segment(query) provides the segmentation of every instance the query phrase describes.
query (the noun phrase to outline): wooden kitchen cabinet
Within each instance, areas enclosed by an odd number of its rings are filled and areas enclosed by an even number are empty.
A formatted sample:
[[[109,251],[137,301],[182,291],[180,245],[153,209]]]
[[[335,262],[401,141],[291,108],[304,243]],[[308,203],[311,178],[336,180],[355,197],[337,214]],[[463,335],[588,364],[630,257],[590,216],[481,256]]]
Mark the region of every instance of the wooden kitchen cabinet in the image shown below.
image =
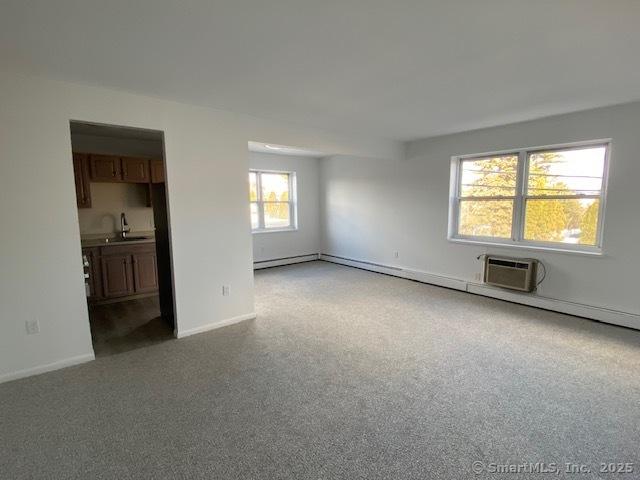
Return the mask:
[[[121,157],[122,175],[122,181],[130,183],[149,183],[151,180],[149,169],[149,160],[145,158],[127,157]]]
[[[132,254],[133,264],[133,272],[135,293],[146,293],[153,292],[158,290],[158,275],[156,254],[155,251],[140,251]]]
[[[110,298],[130,295],[134,293],[133,277],[132,270],[132,261],[130,255],[109,255],[103,256],[101,260],[103,291],[105,298]]]
[[[77,205],[78,208],[90,208],[91,206],[90,181],[89,168],[89,160],[87,155],[83,154],[77,154],[73,153],[73,164],[74,174]]]
[[[165,183],[165,175],[164,164],[163,160],[157,159],[151,159],[150,161],[151,183]]]
[[[122,181],[122,166],[120,157],[108,155],[99,155],[91,154],[89,156],[91,179],[91,181],[98,182],[118,182]]]
[[[89,273],[89,278],[85,280],[89,287],[88,299],[91,303],[116,299],[123,300],[139,295],[157,292],[159,288],[158,271],[155,243],[147,243],[127,245],[126,243],[116,243],[109,245],[94,247],[86,247],[82,248],[83,258],[87,259],[89,266],[85,266],[85,273]]]
[[[88,285],[87,296],[90,301],[95,301],[103,298],[102,282],[101,278],[100,257],[99,248],[95,247],[90,247],[88,248],[82,248],[84,268],[85,277],[85,283]]]

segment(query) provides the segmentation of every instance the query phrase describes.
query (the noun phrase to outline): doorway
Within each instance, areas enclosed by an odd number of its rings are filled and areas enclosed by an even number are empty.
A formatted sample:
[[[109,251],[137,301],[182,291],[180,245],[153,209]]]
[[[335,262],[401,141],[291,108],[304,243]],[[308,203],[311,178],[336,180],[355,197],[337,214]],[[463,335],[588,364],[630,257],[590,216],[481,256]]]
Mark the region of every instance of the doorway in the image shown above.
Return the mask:
[[[96,356],[108,356],[174,339],[175,326],[169,220],[166,187],[166,176],[163,132],[144,129],[71,121],[70,125],[74,175],[85,284],[93,346]]]

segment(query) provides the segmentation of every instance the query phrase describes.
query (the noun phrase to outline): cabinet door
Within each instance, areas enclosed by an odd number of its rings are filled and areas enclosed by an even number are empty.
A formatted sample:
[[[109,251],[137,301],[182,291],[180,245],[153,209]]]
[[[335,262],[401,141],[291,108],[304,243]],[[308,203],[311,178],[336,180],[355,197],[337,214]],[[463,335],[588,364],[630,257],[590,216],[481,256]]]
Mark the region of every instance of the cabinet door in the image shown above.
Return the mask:
[[[99,249],[95,247],[82,248],[83,260],[87,260],[88,264],[84,266],[84,273],[89,275],[89,277],[84,279],[89,286],[89,294],[88,298],[91,302],[102,298],[102,281],[101,274]]]
[[[152,183],[165,183],[165,176],[164,165],[163,160],[155,159],[150,160],[151,180]]]
[[[131,255],[110,255],[108,256],[103,256],[101,261],[103,290],[105,298],[109,298],[129,295],[134,293],[133,282],[133,278],[131,264]]]
[[[149,159],[128,157],[122,157],[121,161],[122,163],[122,175],[123,181],[133,183],[150,183],[149,164]]]
[[[76,190],[77,206],[79,208],[90,208],[91,206],[90,186],[89,171],[88,156],[84,154],[73,153],[73,163],[75,183]]]
[[[157,261],[155,251],[151,251],[147,252],[133,253],[134,282],[136,293],[144,293],[156,291],[158,290],[158,284]]]
[[[90,155],[91,177],[91,181],[102,182],[117,182],[122,181],[121,165],[120,158],[118,157],[103,155]]]

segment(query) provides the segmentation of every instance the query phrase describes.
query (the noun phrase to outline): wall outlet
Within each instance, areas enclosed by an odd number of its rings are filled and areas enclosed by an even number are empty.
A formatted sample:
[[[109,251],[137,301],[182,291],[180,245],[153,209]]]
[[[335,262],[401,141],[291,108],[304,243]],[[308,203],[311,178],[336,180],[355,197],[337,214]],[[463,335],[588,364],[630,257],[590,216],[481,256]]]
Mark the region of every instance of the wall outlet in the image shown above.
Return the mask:
[[[229,296],[230,294],[230,286],[223,285],[222,288],[222,295],[225,296]]]
[[[36,334],[40,332],[39,320],[28,320],[26,321],[25,322],[25,327],[27,334],[31,335]]]
[[[479,282],[481,281],[481,274],[482,273],[478,272],[476,273],[475,274],[475,280]]]
[[[400,252],[396,251],[394,252],[394,256],[396,259],[399,258],[399,253]]]

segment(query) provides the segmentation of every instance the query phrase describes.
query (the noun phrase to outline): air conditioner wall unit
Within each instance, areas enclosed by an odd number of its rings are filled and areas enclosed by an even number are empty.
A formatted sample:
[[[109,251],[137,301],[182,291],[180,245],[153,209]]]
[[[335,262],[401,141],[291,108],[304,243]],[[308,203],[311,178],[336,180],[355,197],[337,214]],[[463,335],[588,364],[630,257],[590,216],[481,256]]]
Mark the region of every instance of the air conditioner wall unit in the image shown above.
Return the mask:
[[[537,280],[538,260],[529,258],[518,258],[486,255],[484,262],[484,276],[483,280],[487,284],[509,289],[527,292],[533,292],[536,288]]]

